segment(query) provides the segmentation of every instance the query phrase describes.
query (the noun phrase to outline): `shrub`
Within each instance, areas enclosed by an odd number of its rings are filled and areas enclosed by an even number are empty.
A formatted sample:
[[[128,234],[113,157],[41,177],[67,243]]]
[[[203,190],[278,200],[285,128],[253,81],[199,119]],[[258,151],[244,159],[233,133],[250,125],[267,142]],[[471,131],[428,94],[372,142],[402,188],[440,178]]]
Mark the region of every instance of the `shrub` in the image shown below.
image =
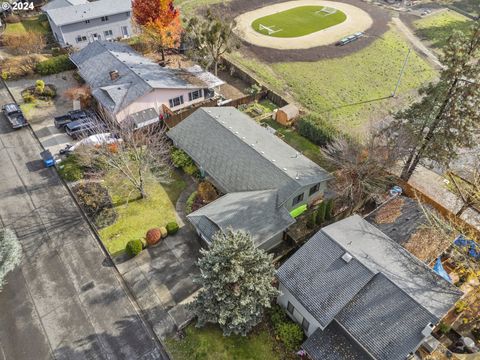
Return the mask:
[[[161,234],[161,238],[166,238],[168,234],[168,232],[166,228],[167,227],[163,227],[163,226],[159,228]]]
[[[153,245],[157,243],[161,240],[162,236],[162,234],[159,228],[155,228],[148,230],[148,232],[146,234],[146,241],[148,245]]]
[[[317,210],[317,212],[316,223],[320,225],[325,221],[326,213],[326,203],[324,200],[319,206]]]
[[[42,80],[37,80],[35,84],[35,92],[39,94],[43,94],[45,90],[45,82]]]
[[[34,102],[35,98],[29,91],[25,91],[27,92],[22,93],[22,97],[25,103],[30,103]]]
[[[325,210],[325,219],[327,220],[331,220],[333,215],[333,208],[334,204],[333,199],[329,199],[326,201]]]
[[[183,150],[179,149],[173,149],[171,153],[171,159],[174,166],[178,168],[184,168],[188,166],[194,165],[193,161]]]
[[[113,208],[112,200],[107,189],[101,184],[97,182],[82,182],[82,183],[75,185],[72,190],[74,191],[80,204],[87,215],[99,227],[104,227],[113,223],[116,219],[116,214]]]
[[[56,96],[56,90],[51,86],[46,86],[44,90],[42,95],[49,98],[52,98]]]
[[[299,325],[295,323],[288,321],[290,322],[285,322],[279,325],[276,330],[276,333],[281,342],[283,343],[287,350],[292,351],[296,351],[300,346],[303,340],[304,335],[303,331]]]
[[[323,119],[314,117],[310,115],[303,118],[298,121],[296,125],[297,130],[300,134],[314,143],[320,146],[326,145],[332,141],[338,135],[338,131],[329,123]]]
[[[125,249],[127,254],[132,257],[136,256],[142,251],[143,247],[141,240],[135,239],[137,240],[132,240],[128,242]]]
[[[32,55],[18,56],[14,56],[2,59],[0,63],[2,71],[2,77],[4,80],[11,79],[17,79],[26,76],[32,75],[37,64],[41,61],[46,59],[43,55],[31,54]]]
[[[8,23],[19,23],[21,21],[19,16],[15,14],[11,13],[13,14],[8,15],[5,20]]]
[[[65,55],[56,56],[44,61],[40,62],[36,65],[35,71],[42,75],[49,75],[58,73],[69,70],[75,69],[75,65],[70,61],[69,57],[66,53]]]
[[[198,186],[197,192],[199,197],[203,200],[204,203],[209,203],[213,201],[218,198],[218,194],[215,188],[211,183],[207,181],[202,181]]]
[[[192,211],[192,207],[195,201],[197,196],[197,192],[195,191],[187,198],[185,210],[186,214],[190,214]]]
[[[199,171],[198,167],[194,164],[193,164],[183,167],[184,172],[189,175],[197,177],[199,175]]]
[[[440,333],[445,334],[449,333],[451,329],[452,328],[448,325],[442,322],[438,325]]]
[[[461,300],[455,304],[455,310],[457,313],[461,313],[467,309],[468,308],[468,304],[465,301]]]
[[[309,229],[314,229],[317,223],[316,221],[317,217],[317,212],[315,211],[309,214],[308,215],[307,223],[306,224]]]
[[[75,155],[70,155],[67,159],[63,160],[60,165],[58,170],[61,177],[67,181],[77,181],[82,179],[84,175],[84,171],[83,167],[79,164],[77,159]]]
[[[6,71],[2,71],[1,76],[3,80],[7,80],[9,77],[9,73]]]
[[[175,222],[171,222],[166,225],[166,229],[169,235],[171,234],[172,235],[178,232],[179,228],[178,224]]]
[[[269,311],[270,319],[273,326],[275,330],[282,324],[287,321],[287,318],[285,313],[281,307],[279,306],[273,306]]]

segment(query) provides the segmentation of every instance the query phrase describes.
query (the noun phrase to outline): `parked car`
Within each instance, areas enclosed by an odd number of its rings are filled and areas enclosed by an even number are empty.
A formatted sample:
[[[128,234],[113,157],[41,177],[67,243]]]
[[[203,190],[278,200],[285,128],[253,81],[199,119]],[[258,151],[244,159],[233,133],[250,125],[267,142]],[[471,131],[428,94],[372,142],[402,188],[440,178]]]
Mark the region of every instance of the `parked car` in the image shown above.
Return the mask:
[[[71,122],[65,125],[65,130],[68,135],[74,139],[78,139],[86,137],[96,133],[102,130],[97,122],[95,122],[88,118],[84,118],[76,121]]]
[[[71,110],[73,111],[69,111],[66,115],[58,116],[54,118],[54,123],[57,128],[64,128],[68,123],[82,119],[87,118],[87,113],[83,110]]]
[[[336,43],[337,46],[343,46],[356,40],[365,35],[364,34],[363,32],[356,32],[354,34],[341,39],[341,40]]]
[[[17,129],[28,125],[28,123],[18,105],[14,103],[10,103],[3,106],[2,105],[2,110],[5,116],[10,123],[12,127],[12,128]]]

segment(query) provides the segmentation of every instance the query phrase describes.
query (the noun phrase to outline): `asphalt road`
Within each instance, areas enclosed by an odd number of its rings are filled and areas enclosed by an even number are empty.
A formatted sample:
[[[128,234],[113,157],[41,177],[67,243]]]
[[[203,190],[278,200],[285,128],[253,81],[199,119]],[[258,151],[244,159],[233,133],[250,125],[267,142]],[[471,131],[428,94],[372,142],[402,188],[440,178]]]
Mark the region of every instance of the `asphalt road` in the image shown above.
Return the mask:
[[[87,224],[54,169],[45,169],[39,157],[41,149],[29,128],[12,131],[2,114],[0,120],[0,224],[16,231],[23,248],[23,263],[6,277],[8,282],[0,292],[0,360],[83,359],[166,359],[164,352],[136,311],[134,304],[128,296],[115,269],[110,265]],[[0,89],[0,106],[12,100],[2,83]]]

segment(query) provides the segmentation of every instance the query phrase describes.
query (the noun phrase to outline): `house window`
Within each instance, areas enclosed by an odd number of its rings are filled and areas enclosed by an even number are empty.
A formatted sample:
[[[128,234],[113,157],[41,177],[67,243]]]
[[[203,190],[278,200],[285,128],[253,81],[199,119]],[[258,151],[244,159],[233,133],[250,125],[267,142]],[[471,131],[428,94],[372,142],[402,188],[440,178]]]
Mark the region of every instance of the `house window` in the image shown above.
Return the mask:
[[[90,23],[90,20],[85,20],[85,23],[88,24]]]
[[[127,26],[122,26],[122,33],[124,36],[128,36],[128,30]]]
[[[183,104],[184,102],[183,96],[180,96],[169,100],[169,103],[171,108],[179,106]]]
[[[76,41],[78,43],[87,41],[87,37],[85,36],[79,36],[81,35],[77,36]]]
[[[302,323],[302,327],[305,331],[309,332],[308,331],[310,324],[304,317]]]
[[[320,184],[315,184],[317,185],[312,186],[309,191],[309,196],[311,196],[317,192],[318,192],[320,188]]]
[[[108,31],[104,31],[104,33],[105,37],[112,36],[113,34],[112,30],[106,30]]]
[[[304,198],[304,194],[303,193],[297,196],[293,199],[292,205],[295,205],[301,202]]]
[[[293,315],[294,310],[294,306],[288,301],[287,307],[287,311],[291,314]]]
[[[189,101],[192,101],[198,99],[202,97],[202,90],[200,89],[189,93]]]
[[[130,12],[126,12],[126,16],[129,17],[130,16]]]
[[[108,21],[109,20],[108,16],[103,16],[102,18],[101,16],[101,21],[104,22]]]

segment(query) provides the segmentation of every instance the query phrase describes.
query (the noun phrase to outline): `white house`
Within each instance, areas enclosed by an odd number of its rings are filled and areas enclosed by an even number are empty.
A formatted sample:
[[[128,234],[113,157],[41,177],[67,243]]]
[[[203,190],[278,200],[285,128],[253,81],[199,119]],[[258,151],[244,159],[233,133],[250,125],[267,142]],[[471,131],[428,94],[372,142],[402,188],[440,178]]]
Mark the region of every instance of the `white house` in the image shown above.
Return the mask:
[[[163,67],[139,54],[126,44],[116,42],[96,41],[70,56],[71,60],[77,67],[81,76],[91,88],[92,94],[107,115],[121,123],[128,118],[132,118],[140,123],[148,122],[162,115],[166,109],[174,112],[202,102],[214,96],[214,88],[225,83],[213,75],[197,66],[184,69],[176,69]]]
[[[131,0],[100,0],[96,1],[80,0],[53,0],[41,8],[46,14],[55,39],[63,47],[70,46],[74,48],[82,48],[96,40],[111,40],[130,37],[132,35],[131,6]]]
[[[316,234],[277,270],[280,294],[277,301],[291,318],[300,324],[308,338],[302,346],[312,360],[404,360],[419,347],[430,334],[434,327],[462,295],[461,291],[432,270],[397,243],[358,215],[354,215],[324,228]]]

